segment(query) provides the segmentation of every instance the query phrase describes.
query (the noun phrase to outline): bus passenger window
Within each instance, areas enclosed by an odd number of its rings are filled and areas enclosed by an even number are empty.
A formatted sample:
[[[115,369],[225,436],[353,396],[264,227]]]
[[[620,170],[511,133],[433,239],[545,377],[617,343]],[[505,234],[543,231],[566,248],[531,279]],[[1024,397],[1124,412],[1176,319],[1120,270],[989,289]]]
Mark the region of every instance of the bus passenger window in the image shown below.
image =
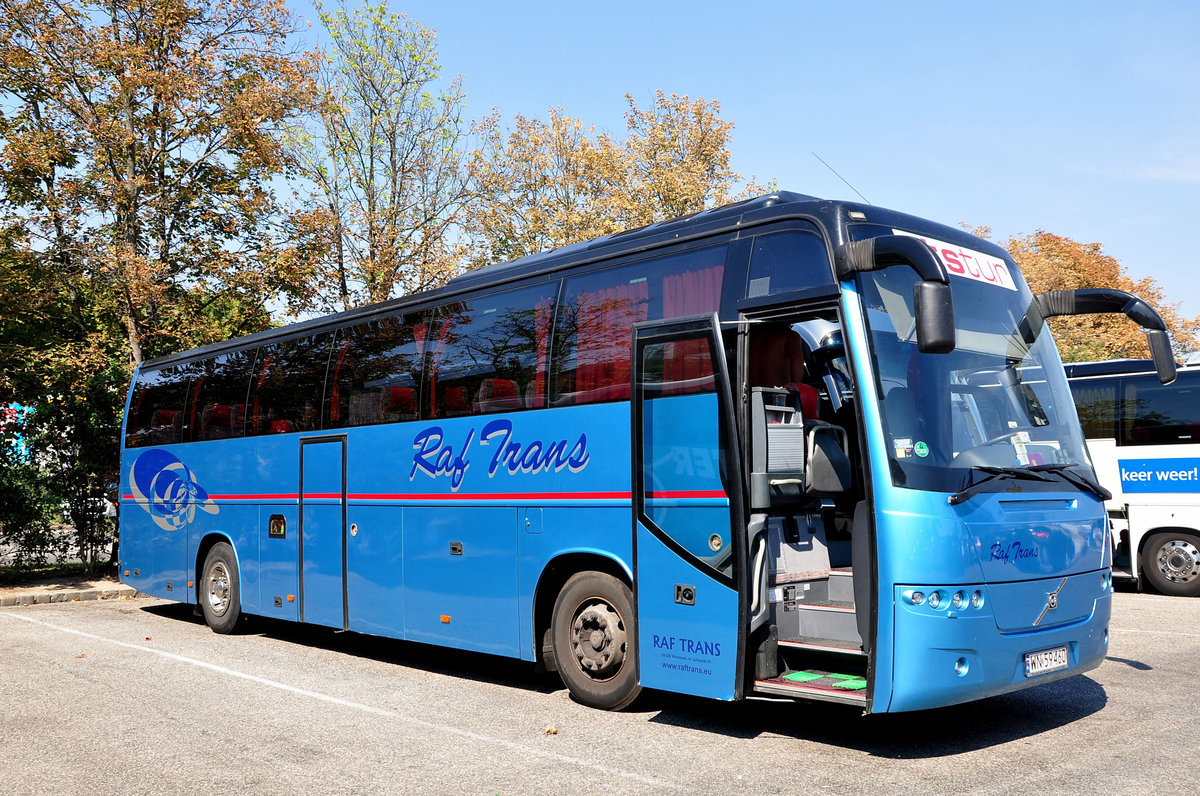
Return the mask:
[[[340,330],[332,344],[324,393],[324,428],[329,429],[414,420],[419,416],[421,381],[428,313],[416,312],[400,317],[387,317],[365,322]]]
[[[1125,432],[1121,441],[1125,445],[1154,444],[1193,444],[1200,439],[1200,388],[1181,380],[1175,384],[1163,385],[1152,375],[1129,377],[1124,380]],[[1188,373],[1187,381],[1191,380],[1192,374]]]
[[[247,427],[247,435],[277,434],[320,429],[320,408],[332,335],[324,333],[317,335],[279,342],[259,349],[250,395],[250,410]]]
[[[437,310],[430,335],[430,353],[427,390],[427,409],[429,418],[514,411],[545,406],[546,378],[549,360],[549,334],[556,283],[523,288],[444,305]]]
[[[1088,380],[1072,381],[1070,384],[1080,423],[1086,439],[1114,439],[1116,434],[1117,381],[1113,379],[1092,381]]]
[[[247,395],[254,352],[241,351],[217,356],[199,363],[199,372],[193,388],[193,398],[189,405],[188,438],[192,440],[212,440],[243,436]]]
[[[630,350],[634,323],[714,312],[719,308],[727,246],[719,245],[643,261],[567,279],[564,288],[564,298],[555,319],[553,370],[553,405],[564,405],[628,399],[630,395]]]
[[[182,441],[185,404],[192,378],[189,369],[185,366],[140,373],[132,398],[126,432],[126,447],[132,447],[172,444]]]

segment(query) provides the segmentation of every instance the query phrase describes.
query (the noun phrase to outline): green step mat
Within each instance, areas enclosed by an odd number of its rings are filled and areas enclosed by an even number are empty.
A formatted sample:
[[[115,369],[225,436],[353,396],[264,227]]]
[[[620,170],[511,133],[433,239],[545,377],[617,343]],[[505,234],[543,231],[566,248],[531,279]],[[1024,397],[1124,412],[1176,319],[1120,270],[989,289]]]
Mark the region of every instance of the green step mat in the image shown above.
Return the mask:
[[[866,688],[866,681],[862,676],[856,675],[820,672],[814,671],[800,671],[784,675],[781,679],[795,683],[819,687],[834,688],[848,690],[862,690]]]

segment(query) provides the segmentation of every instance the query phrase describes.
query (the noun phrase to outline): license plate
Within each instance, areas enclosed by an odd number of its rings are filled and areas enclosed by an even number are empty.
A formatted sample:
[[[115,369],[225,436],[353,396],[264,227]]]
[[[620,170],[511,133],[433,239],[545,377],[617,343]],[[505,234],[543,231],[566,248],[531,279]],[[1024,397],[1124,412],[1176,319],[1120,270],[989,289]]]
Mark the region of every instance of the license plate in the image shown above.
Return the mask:
[[[1067,646],[1061,646],[1054,648],[1025,654],[1025,676],[1030,677],[1068,668],[1069,664]]]

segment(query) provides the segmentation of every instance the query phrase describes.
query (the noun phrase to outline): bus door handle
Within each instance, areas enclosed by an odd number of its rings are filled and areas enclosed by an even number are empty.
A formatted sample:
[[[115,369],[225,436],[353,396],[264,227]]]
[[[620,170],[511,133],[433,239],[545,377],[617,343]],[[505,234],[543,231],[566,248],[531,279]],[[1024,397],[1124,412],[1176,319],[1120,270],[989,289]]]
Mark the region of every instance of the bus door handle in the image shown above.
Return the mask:
[[[752,597],[749,611],[751,618],[757,613],[761,602],[762,576],[765,564],[766,538],[761,535],[758,540],[757,547],[752,568]]]

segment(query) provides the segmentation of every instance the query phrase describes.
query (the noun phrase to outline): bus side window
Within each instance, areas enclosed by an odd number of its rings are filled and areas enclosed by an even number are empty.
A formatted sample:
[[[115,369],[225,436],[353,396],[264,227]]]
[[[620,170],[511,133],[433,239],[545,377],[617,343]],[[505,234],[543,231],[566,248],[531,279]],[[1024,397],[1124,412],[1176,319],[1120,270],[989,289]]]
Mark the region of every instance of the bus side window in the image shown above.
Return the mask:
[[[833,276],[828,253],[823,239],[814,232],[798,230],[787,230],[756,236],[751,256],[747,289],[747,298],[771,295],[813,287],[833,284]]]
[[[713,312],[718,309],[728,246],[722,244],[569,278],[564,285],[563,300],[555,317],[552,398],[553,405],[579,404],[630,398],[630,351],[634,323]],[[686,347],[679,350],[679,357],[691,358],[696,352]]]
[[[239,351],[204,360],[199,366],[188,411],[188,438],[193,441],[222,439],[244,436],[245,409],[254,352]]]
[[[1071,381],[1070,385],[1080,422],[1086,439],[1112,439],[1116,437],[1117,388],[1119,382],[1115,379]]]
[[[1122,444],[1128,445],[1151,444],[1190,444],[1200,440],[1200,388],[1191,383],[1192,374],[1187,374],[1187,382],[1183,381],[1182,373],[1179,381],[1171,385],[1162,385],[1153,374],[1124,379],[1124,398],[1125,422]]]
[[[529,288],[523,288],[444,305],[438,309],[431,333],[427,393],[427,410],[429,418],[513,411],[544,406],[546,377],[548,367],[550,319],[557,286],[556,282]]]
[[[132,399],[130,417],[127,423],[126,447],[135,447],[172,444],[181,442],[186,400],[192,376],[187,369],[176,367],[141,374]]]
[[[421,311],[398,317],[389,317],[366,322],[340,330],[331,343],[324,393],[324,429],[331,429],[417,419],[422,389],[421,374],[425,351],[425,337],[428,325],[428,312]]]
[[[275,434],[319,429],[321,404],[332,335],[325,333],[276,343],[260,348],[251,385],[247,435]]]

